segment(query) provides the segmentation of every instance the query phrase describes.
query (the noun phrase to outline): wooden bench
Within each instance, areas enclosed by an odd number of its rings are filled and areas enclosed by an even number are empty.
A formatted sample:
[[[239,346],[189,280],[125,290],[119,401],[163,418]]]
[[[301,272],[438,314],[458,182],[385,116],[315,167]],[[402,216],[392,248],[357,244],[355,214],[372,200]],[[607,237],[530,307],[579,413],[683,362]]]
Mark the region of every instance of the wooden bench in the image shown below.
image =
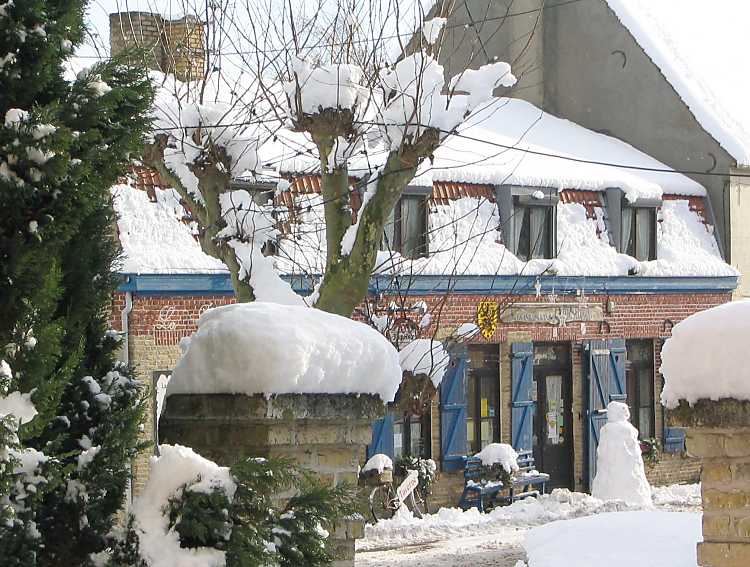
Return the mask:
[[[464,472],[465,486],[458,505],[465,510],[474,507],[483,512],[497,505],[508,504],[520,499],[545,493],[546,485],[550,478],[548,474],[538,472],[534,468],[534,460],[531,452],[521,452],[518,458],[519,471],[512,478],[509,486],[505,486],[501,479],[503,475],[498,465],[494,467],[484,466],[478,457],[469,457],[464,459]],[[500,493],[507,489],[507,494]]]

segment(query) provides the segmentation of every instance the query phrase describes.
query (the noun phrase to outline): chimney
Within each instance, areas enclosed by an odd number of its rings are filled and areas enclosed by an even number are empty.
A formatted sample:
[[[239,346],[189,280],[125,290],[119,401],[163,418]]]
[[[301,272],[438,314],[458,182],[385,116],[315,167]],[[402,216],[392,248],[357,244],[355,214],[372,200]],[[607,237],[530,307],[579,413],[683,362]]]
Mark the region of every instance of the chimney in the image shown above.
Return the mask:
[[[110,47],[113,56],[129,49],[142,49],[146,51],[144,62],[147,68],[167,73],[173,73],[179,80],[186,81],[198,80],[203,76],[205,60],[204,45],[204,25],[196,16],[188,16],[175,20],[168,20],[157,14],[145,12],[120,12],[110,14]]]

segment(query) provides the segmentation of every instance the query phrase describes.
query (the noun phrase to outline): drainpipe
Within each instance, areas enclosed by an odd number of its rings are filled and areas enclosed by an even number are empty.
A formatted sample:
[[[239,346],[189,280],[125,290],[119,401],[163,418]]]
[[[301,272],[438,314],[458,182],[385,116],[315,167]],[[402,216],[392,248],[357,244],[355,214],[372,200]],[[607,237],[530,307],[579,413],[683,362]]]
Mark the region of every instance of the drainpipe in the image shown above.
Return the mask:
[[[132,292],[125,292],[125,306],[121,313],[121,325],[123,336],[122,340],[121,361],[125,364],[129,364],[129,315],[131,312],[133,307],[132,296]]]
[[[132,293],[128,291],[125,294],[125,305],[121,313],[122,344],[120,356],[121,361],[126,365],[129,363],[129,315],[133,308]],[[128,481],[126,503],[126,512],[129,507],[127,504],[132,503],[134,499],[133,486],[133,467],[131,460],[130,467],[130,473],[128,476]]]

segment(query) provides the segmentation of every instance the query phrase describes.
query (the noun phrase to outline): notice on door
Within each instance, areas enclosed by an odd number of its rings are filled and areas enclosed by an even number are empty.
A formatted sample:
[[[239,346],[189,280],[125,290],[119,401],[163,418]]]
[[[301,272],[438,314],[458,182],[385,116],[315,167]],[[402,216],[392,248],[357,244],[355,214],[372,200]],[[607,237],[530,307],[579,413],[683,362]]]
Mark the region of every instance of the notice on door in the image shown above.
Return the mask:
[[[557,444],[561,443],[561,437],[563,422],[562,376],[556,375],[548,375],[546,379],[547,412],[546,413],[547,437],[551,444]]]

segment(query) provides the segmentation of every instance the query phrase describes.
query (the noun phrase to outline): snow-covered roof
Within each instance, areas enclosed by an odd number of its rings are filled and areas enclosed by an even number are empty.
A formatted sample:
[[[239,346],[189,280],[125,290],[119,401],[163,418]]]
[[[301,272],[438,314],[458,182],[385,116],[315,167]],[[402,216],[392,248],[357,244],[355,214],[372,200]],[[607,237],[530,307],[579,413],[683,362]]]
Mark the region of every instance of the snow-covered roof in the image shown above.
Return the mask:
[[[746,51],[742,40],[747,34],[747,23],[750,19],[750,3],[745,0],[724,0],[708,3],[702,0],[607,0],[610,7],[674,88],[704,129],[741,165],[750,165],[750,109],[746,94],[750,88],[750,78],[744,71],[746,64]]]

